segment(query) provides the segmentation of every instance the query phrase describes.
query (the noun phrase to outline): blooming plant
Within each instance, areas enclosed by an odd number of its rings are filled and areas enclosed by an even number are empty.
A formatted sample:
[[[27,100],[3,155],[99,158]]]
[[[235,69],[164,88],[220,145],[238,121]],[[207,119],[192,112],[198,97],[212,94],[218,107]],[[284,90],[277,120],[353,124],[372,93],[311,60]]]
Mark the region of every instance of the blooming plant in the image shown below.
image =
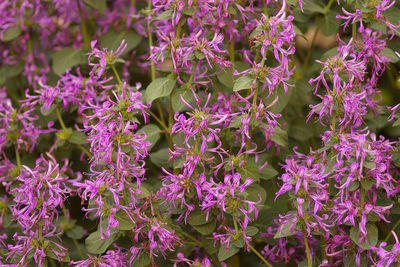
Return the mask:
[[[389,0],[265,0],[261,1],[163,0],[142,1],[122,0],[2,0],[0,7],[0,266],[9,266],[383,266],[400,266],[400,103],[400,53],[400,4]]]

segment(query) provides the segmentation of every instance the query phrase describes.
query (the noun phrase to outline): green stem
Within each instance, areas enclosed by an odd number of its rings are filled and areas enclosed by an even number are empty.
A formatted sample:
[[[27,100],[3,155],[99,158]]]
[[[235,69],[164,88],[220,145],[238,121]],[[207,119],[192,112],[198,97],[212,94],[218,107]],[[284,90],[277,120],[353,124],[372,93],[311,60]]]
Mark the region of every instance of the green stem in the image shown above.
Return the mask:
[[[311,267],[312,267],[312,262],[309,246],[307,238],[307,235],[305,229],[303,229],[303,236],[306,250],[307,256],[308,266]]]
[[[384,242],[387,242],[389,239],[393,230],[394,232],[396,229],[400,224],[400,219],[399,219],[388,234],[387,235],[384,240]]]
[[[353,42],[357,41],[356,40],[357,30],[357,22],[356,22],[352,24],[352,34]]]
[[[169,128],[164,122],[164,121],[159,118],[149,109],[147,111],[151,116],[152,117],[157,121],[164,130],[164,133],[166,137],[168,144],[171,149],[173,148],[173,143],[171,138],[170,135],[171,130]]]
[[[150,25],[150,21],[149,20],[148,26],[148,30],[149,48],[149,56],[153,55],[152,54],[151,48],[153,45],[152,33]],[[165,121],[161,106],[161,105],[158,99],[155,100],[155,101],[160,118],[164,125],[165,125]],[[156,77],[155,65],[153,61],[151,59],[150,63],[151,71],[151,81],[154,81]],[[152,1],[148,1],[148,9],[150,13],[152,7],[151,5]]]
[[[56,107],[56,111],[58,119],[63,130],[63,131],[67,131],[67,129],[61,116],[61,114],[58,108],[59,107]]]
[[[236,234],[240,233],[239,232],[238,226],[236,220],[237,219],[233,216],[232,215],[233,218],[234,226]]]
[[[176,32],[176,41],[179,41],[182,28],[182,21],[181,18],[178,22]]]
[[[160,118],[163,122],[165,125],[165,120],[161,105],[160,101],[158,100],[160,99],[156,99],[155,101],[158,113],[159,113]]]
[[[82,260],[83,258],[84,260],[84,256],[79,244],[77,240],[75,239],[73,239],[74,244],[77,249],[79,254]]]
[[[123,84],[117,71],[113,63],[111,66],[111,67],[119,84],[121,86],[123,86]]]
[[[81,27],[84,43],[84,48],[89,49],[90,49],[90,42],[89,37],[87,31],[87,30],[83,16],[81,8],[79,1],[80,0],[76,0],[81,23]]]
[[[325,250],[327,245],[327,241],[323,235],[321,235],[321,240],[320,238],[321,244],[321,256],[322,260],[327,259],[326,251]]]
[[[180,233],[184,236],[188,238],[198,245],[199,247],[203,247],[204,246],[202,242],[198,240],[189,234],[183,231],[179,231],[179,233]]]
[[[19,153],[18,152],[17,146],[15,145],[14,146],[15,152],[17,163],[18,170],[19,168],[21,171],[22,167],[22,166]]]
[[[253,252],[255,254],[267,265],[265,266],[272,267],[272,265],[257,251],[254,247],[249,244],[248,245],[248,246]]]
[[[335,1],[336,0],[330,0],[328,4],[327,5],[324,10],[325,14],[328,13],[331,8],[331,7]]]
[[[258,91],[258,85],[255,89],[254,95],[253,98],[253,106],[256,110],[257,107],[257,103]]]
[[[331,125],[332,133],[336,132],[335,131],[336,125],[336,111],[335,111],[333,116],[332,119],[332,127]]]
[[[360,205],[361,209],[364,209],[365,195],[366,193],[364,188],[362,187],[361,186],[360,193]]]
[[[147,111],[148,113],[149,111],[149,113],[161,126],[169,135],[170,131],[170,130],[163,121],[156,116],[149,108]]]
[[[199,63],[199,61],[197,61],[193,69],[192,70],[190,78],[189,76],[189,81],[185,84],[188,86],[190,86],[193,80],[194,75],[196,70]]]

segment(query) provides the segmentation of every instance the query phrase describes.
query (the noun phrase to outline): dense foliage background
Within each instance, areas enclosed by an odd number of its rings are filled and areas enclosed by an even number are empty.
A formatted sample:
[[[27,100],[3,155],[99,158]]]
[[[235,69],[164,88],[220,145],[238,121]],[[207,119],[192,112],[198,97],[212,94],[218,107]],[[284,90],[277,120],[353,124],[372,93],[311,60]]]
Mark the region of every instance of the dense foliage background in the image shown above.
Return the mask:
[[[0,263],[4,266],[369,266],[399,266],[400,259],[399,149],[400,117],[397,113],[400,91],[399,61],[400,41],[399,4],[394,1],[380,0],[277,0],[256,1],[252,0],[160,0],[146,1],[124,0],[2,0],[0,5]]]

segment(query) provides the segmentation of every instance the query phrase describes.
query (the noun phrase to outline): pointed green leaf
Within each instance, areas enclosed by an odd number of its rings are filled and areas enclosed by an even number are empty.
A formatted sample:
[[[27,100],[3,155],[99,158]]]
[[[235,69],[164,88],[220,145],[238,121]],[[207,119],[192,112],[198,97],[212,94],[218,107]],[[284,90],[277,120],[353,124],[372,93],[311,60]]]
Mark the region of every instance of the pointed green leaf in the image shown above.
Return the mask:
[[[169,96],[174,88],[176,83],[176,79],[164,78],[166,77],[162,78],[157,78],[149,84],[144,93],[144,98],[146,103],[150,103],[154,101],[154,100],[165,96]]]
[[[74,144],[78,144],[82,145],[87,143],[86,140],[87,137],[85,133],[79,131],[75,131],[75,129],[72,133],[71,137],[70,137],[69,141]]]
[[[246,75],[240,76],[234,83],[233,90],[234,92],[247,89],[250,89],[254,80],[254,78],[250,76],[252,75],[247,74]]]
[[[84,54],[83,50],[81,49],[76,49],[72,47],[68,47],[57,51],[53,54],[53,62],[52,69],[56,74],[61,75],[68,69],[78,65],[86,62],[87,58]]]
[[[230,246],[228,250],[226,250],[225,244],[224,246],[221,246],[218,253],[218,260],[220,261],[224,261],[229,258],[236,254],[240,249],[237,247],[233,245]]]
[[[152,144],[148,147],[149,151],[157,142],[160,139],[161,135],[161,131],[159,127],[157,125],[153,124],[149,124],[144,126],[138,131],[143,131],[146,135],[146,141],[148,141]]]
[[[72,239],[81,239],[83,237],[84,233],[84,229],[83,227],[79,225],[75,225],[73,228],[67,231],[66,230],[66,235]]]
[[[22,31],[20,27],[11,27],[13,28],[9,28],[4,32],[3,37],[3,41],[5,42],[10,41],[15,39],[19,36]]]
[[[140,44],[142,37],[135,32],[136,31],[130,30],[116,31],[110,30],[104,35],[99,38],[99,43],[102,48],[107,48],[110,52],[110,50],[115,51],[118,49],[121,44],[124,39],[126,41],[127,47],[124,53],[122,54],[126,54]]]
[[[133,229],[135,225],[124,210],[118,210],[116,214],[115,213],[115,218],[119,223],[118,227],[116,228],[119,230],[129,230]]]
[[[100,254],[104,253],[111,244],[118,238],[119,232],[115,229],[111,229],[111,232],[109,238],[103,240],[101,239],[101,235],[99,230],[90,234],[86,239],[85,242],[86,247],[88,252],[94,254]]]
[[[193,228],[203,235],[208,235],[214,232],[214,231],[216,227],[216,220],[214,219],[209,219],[208,223],[200,225],[192,225]]]

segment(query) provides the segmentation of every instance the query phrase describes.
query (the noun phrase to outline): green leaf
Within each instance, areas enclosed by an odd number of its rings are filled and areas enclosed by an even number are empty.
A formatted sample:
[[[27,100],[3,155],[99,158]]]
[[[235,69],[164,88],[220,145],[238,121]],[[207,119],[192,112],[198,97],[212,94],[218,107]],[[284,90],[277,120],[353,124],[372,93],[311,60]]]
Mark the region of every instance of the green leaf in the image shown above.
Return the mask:
[[[350,230],[350,236],[354,243],[355,243],[360,247],[364,249],[367,249],[372,246],[376,246],[376,245],[378,241],[378,229],[374,223],[367,223],[366,227],[367,233],[366,240],[362,243],[359,242],[360,237],[359,236],[359,226],[353,226]]]
[[[115,51],[117,50],[123,40],[125,40],[127,47],[124,53],[122,54],[126,54],[140,44],[142,37],[135,32],[136,31],[130,30],[116,31],[110,30],[104,35],[99,38],[99,43],[101,47],[106,48],[110,51],[110,50]]]
[[[393,162],[396,167],[400,167],[400,152],[397,152],[393,154],[392,158]]]
[[[241,128],[242,124],[242,119],[245,118],[243,115],[238,116],[234,117],[230,123],[229,128]]]
[[[376,163],[371,161],[365,161],[363,164],[364,167],[368,169],[375,169],[376,167]]]
[[[206,251],[210,254],[214,254],[218,252],[220,245],[219,247],[219,243],[216,243],[214,247],[214,239],[210,238],[204,238],[203,241],[203,246]]]
[[[279,172],[272,167],[273,166],[267,165],[260,173],[260,179],[267,180],[274,178],[278,173]]]
[[[291,86],[287,88],[287,94],[285,91],[283,87],[284,86],[280,86],[266,99],[265,104],[266,106],[273,102],[276,98],[277,97],[278,97],[278,101],[271,107],[268,110],[274,113],[279,113],[286,107],[289,102],[294,90]],[[265,89],[264,92],[268,94],[268,89]]]
[[[24,65],[21,63],[17,63],[19,64],[11,65],[6,65],[1,68],[1,70],[6,78],[11,78],[16,76],[22,73],[24,69]]]
[[[133,229],[135,225],[124,210],[118,210],[114,217],[119,223],[119,224],[117,228],[119,230],[125,231],[123,230],[129,230]]]
[[[169,157],[169,153],[168,148],[162,148],[157,151],[150,154],[150,161],[159,167],[166,167],[171,166],[171,163],[168,162]]]
[[[335,18],[338,13],[332,10],[330,10],[330,12],[325,15],[318,15],[316,18],[316,24],[319,30],[321,30],[324,35],[329,36],[335,34],[338,30],[340,26],[341,21]]]
[[[134,259],[132,263],[133,263],[132,267],[145,267],[149,265],[150,265],[151,259],[150,261],[150,257],[148,253],[142,252]]]
[[[398,119],[393,123],[393,127],[396,127],[400,125],[400,118]]]
[[[328,59],[329,58],[331,58],[338,55],[337,47],[334,47],[328,50],[321,56],[321,60],[324,61]]]
[[[314,136],[314,130],[310,123],[307,124],[304,117],[304,119],[300,119],[293,121],[290,125],[289,136],[297,140],[302,142],[306,141],[312,137]]]
[[[86,140],[87,137],[85,133],[78,131],[73,131],[71,136],[69,140],[71,143],[76,144],[82,145],[87,143]]]
[[[106,0],[83,0],[83,2],[92,8],[98,11],[99,11],[100,14],[104,14],[105,10],[106,12],[107,3],[106,5]]]
[[[164,77],[165,78],[157,78],[149,84],[144,93],[144,98],[146,103],[148,103],[152,102],[156,99],[166,96],[169,96],[174,88],[177,80]]]
[[[256,235],[259,231],[260,230],[256,227],[252,226],[248,226],[245,231],[245,234],[248,236],[252,236]]]
[[[61,75],[68,69],[78,65],[86,62],[87,58],[84,54],[83,50],[81,49],[76,49],[72,47],[68,47],[57,51],[53,54],[53,62],[52,69],[56,74]]]
[[[240,248],[244,247],[244,241],[243,236],[238,236],[240,237],[236,240],[232,240],[231,243],[232,245],[237,247]]]
[[[204,211],[202,211],[198,209],[190,213],[189,217],[188,218],[188,223],[193,226],[196,225],[203,225],[207,223],[206,216],[207,218],[207,213]]]
[[[173,10],[171,9],[169,9],[165,11],[155,18],[154,21],[167,20],[171,19],[173,14]]]
[[[252,201],[256,202],[260,200],[260,195],[262,199],[261,201],[261,205],[266,200],[267,194],[267,193],[264,188],[259,185],[260,184],[252,183],[251,185],[245,188],[245,191],[247,194],[246,200]]]
[[[400,61],[399,57],[397,57],[393,50],[387,47],[386,47],[382,50],[381,55],[382,56],[384,56],[388,58],[392,63],[396,63]]]
[[[229,258],[236,254],[240,249],[237,247],[233,245],[230,246],[228,250],[226,250],[225,244],[224,246],[221,246],[218,252],[218,260],[220,261],[224,261]]]
[[[218,81],[228,88],[233,88],[234,84],[233,75],[232,69],[223,69],[220,74],[217,75],[217,77]]]
[[[233,86],[233,90],[234,92],[251,88],[252,84],[254,80],[254,79],[251,75],[247,74],[246,75],[240,76],[235,82]]]
[[[146,141],[148,141],[152,144],[148,147],[149,151],[157,142],[160,139],[161,135],[161,131],[159,127],[157,125],[153,124],[149,124],[144,126],[138,131],[143,131],[146,135]]]
[[[3,37],[3,41],[5,42],[10,41],[15,39],[19,36],[22,31],[21,28],[17,27],[11,27],[13,28],[9,28],[4,32]]]
[[[208,235],[215,231],[216,225],[216,220],[210,218],[208,222],[208,223],[200,225],[192,225],[193,228],[203,235]]]
[[[97,231],[92,233],[86,238],[85,243],[87,251],[92,254],[100,254],[104,253],[111,244],[118,238],[119,234],[119,232],[115,229],[111,229],[111,232],[109,238],[103,240],[102,241],[100,232],[98,229]]]
[[[311,14],[316,13],[325,14],[325,9],[316,3],[312,0],[302,0],[303,2],[303,9],[305,14]]]
[[[277,127],[275,128],[275,132],[270,138],[270,139],[279,145],[283,147],[286,147],[288,143],[288,136],[287,132],[279,127]]]
[[[181,95],[184,100],[189,104],[193,106],[195,103],[195,99],[191,90],[190,89],[180,88],[172,92],[172,97],[171,102],[172,100],[172,105],[174,112],[180,112],[190,110],[190,108],[183,103],[180,96]]]
[[[84,229],[83,227],[79,225],[75,225],[73,228],[67,231],[66,230],[66,235],[72,239],[81,239],[83,237],[84,233]]]
[[[54,259],[58,261],[58,256],[52,251],[54,250],[58,252],[61,252],[57,246],[53,243],[50,243],[50,247],[47,248],[45,252],[47,257]],[[68,264],[71,260],[70,257],[68,253],[68,251],[65,252],[65,256],[61,257],[60,258],[62,262],[68,262]]]
[[[291,236],[297,233],[297,229],[296,228],[297,224],[292,222],[290,221],[289,221],[283,225],[279,227],[275,235],[274,234],[274,239],[290,236]],[[291,229],[295,229],[294,230],[292,233]]]
[[[353,181],[349,184],[348,189],[351,193],[352,192],[358,189],[360,185],[361,184],[357,181]]]
[[[268,180],[276,176],[278,173],[274,168],[268,165],[264,169],[260,171],[259,168],[262,167],[258,164],[250,161],[245,164],[242,167],[238,168],[238,172],[241,174],[241,178],[243,179],[247,179],[248,177],[252,178],[253,181],[258,181],[259,179]]]

